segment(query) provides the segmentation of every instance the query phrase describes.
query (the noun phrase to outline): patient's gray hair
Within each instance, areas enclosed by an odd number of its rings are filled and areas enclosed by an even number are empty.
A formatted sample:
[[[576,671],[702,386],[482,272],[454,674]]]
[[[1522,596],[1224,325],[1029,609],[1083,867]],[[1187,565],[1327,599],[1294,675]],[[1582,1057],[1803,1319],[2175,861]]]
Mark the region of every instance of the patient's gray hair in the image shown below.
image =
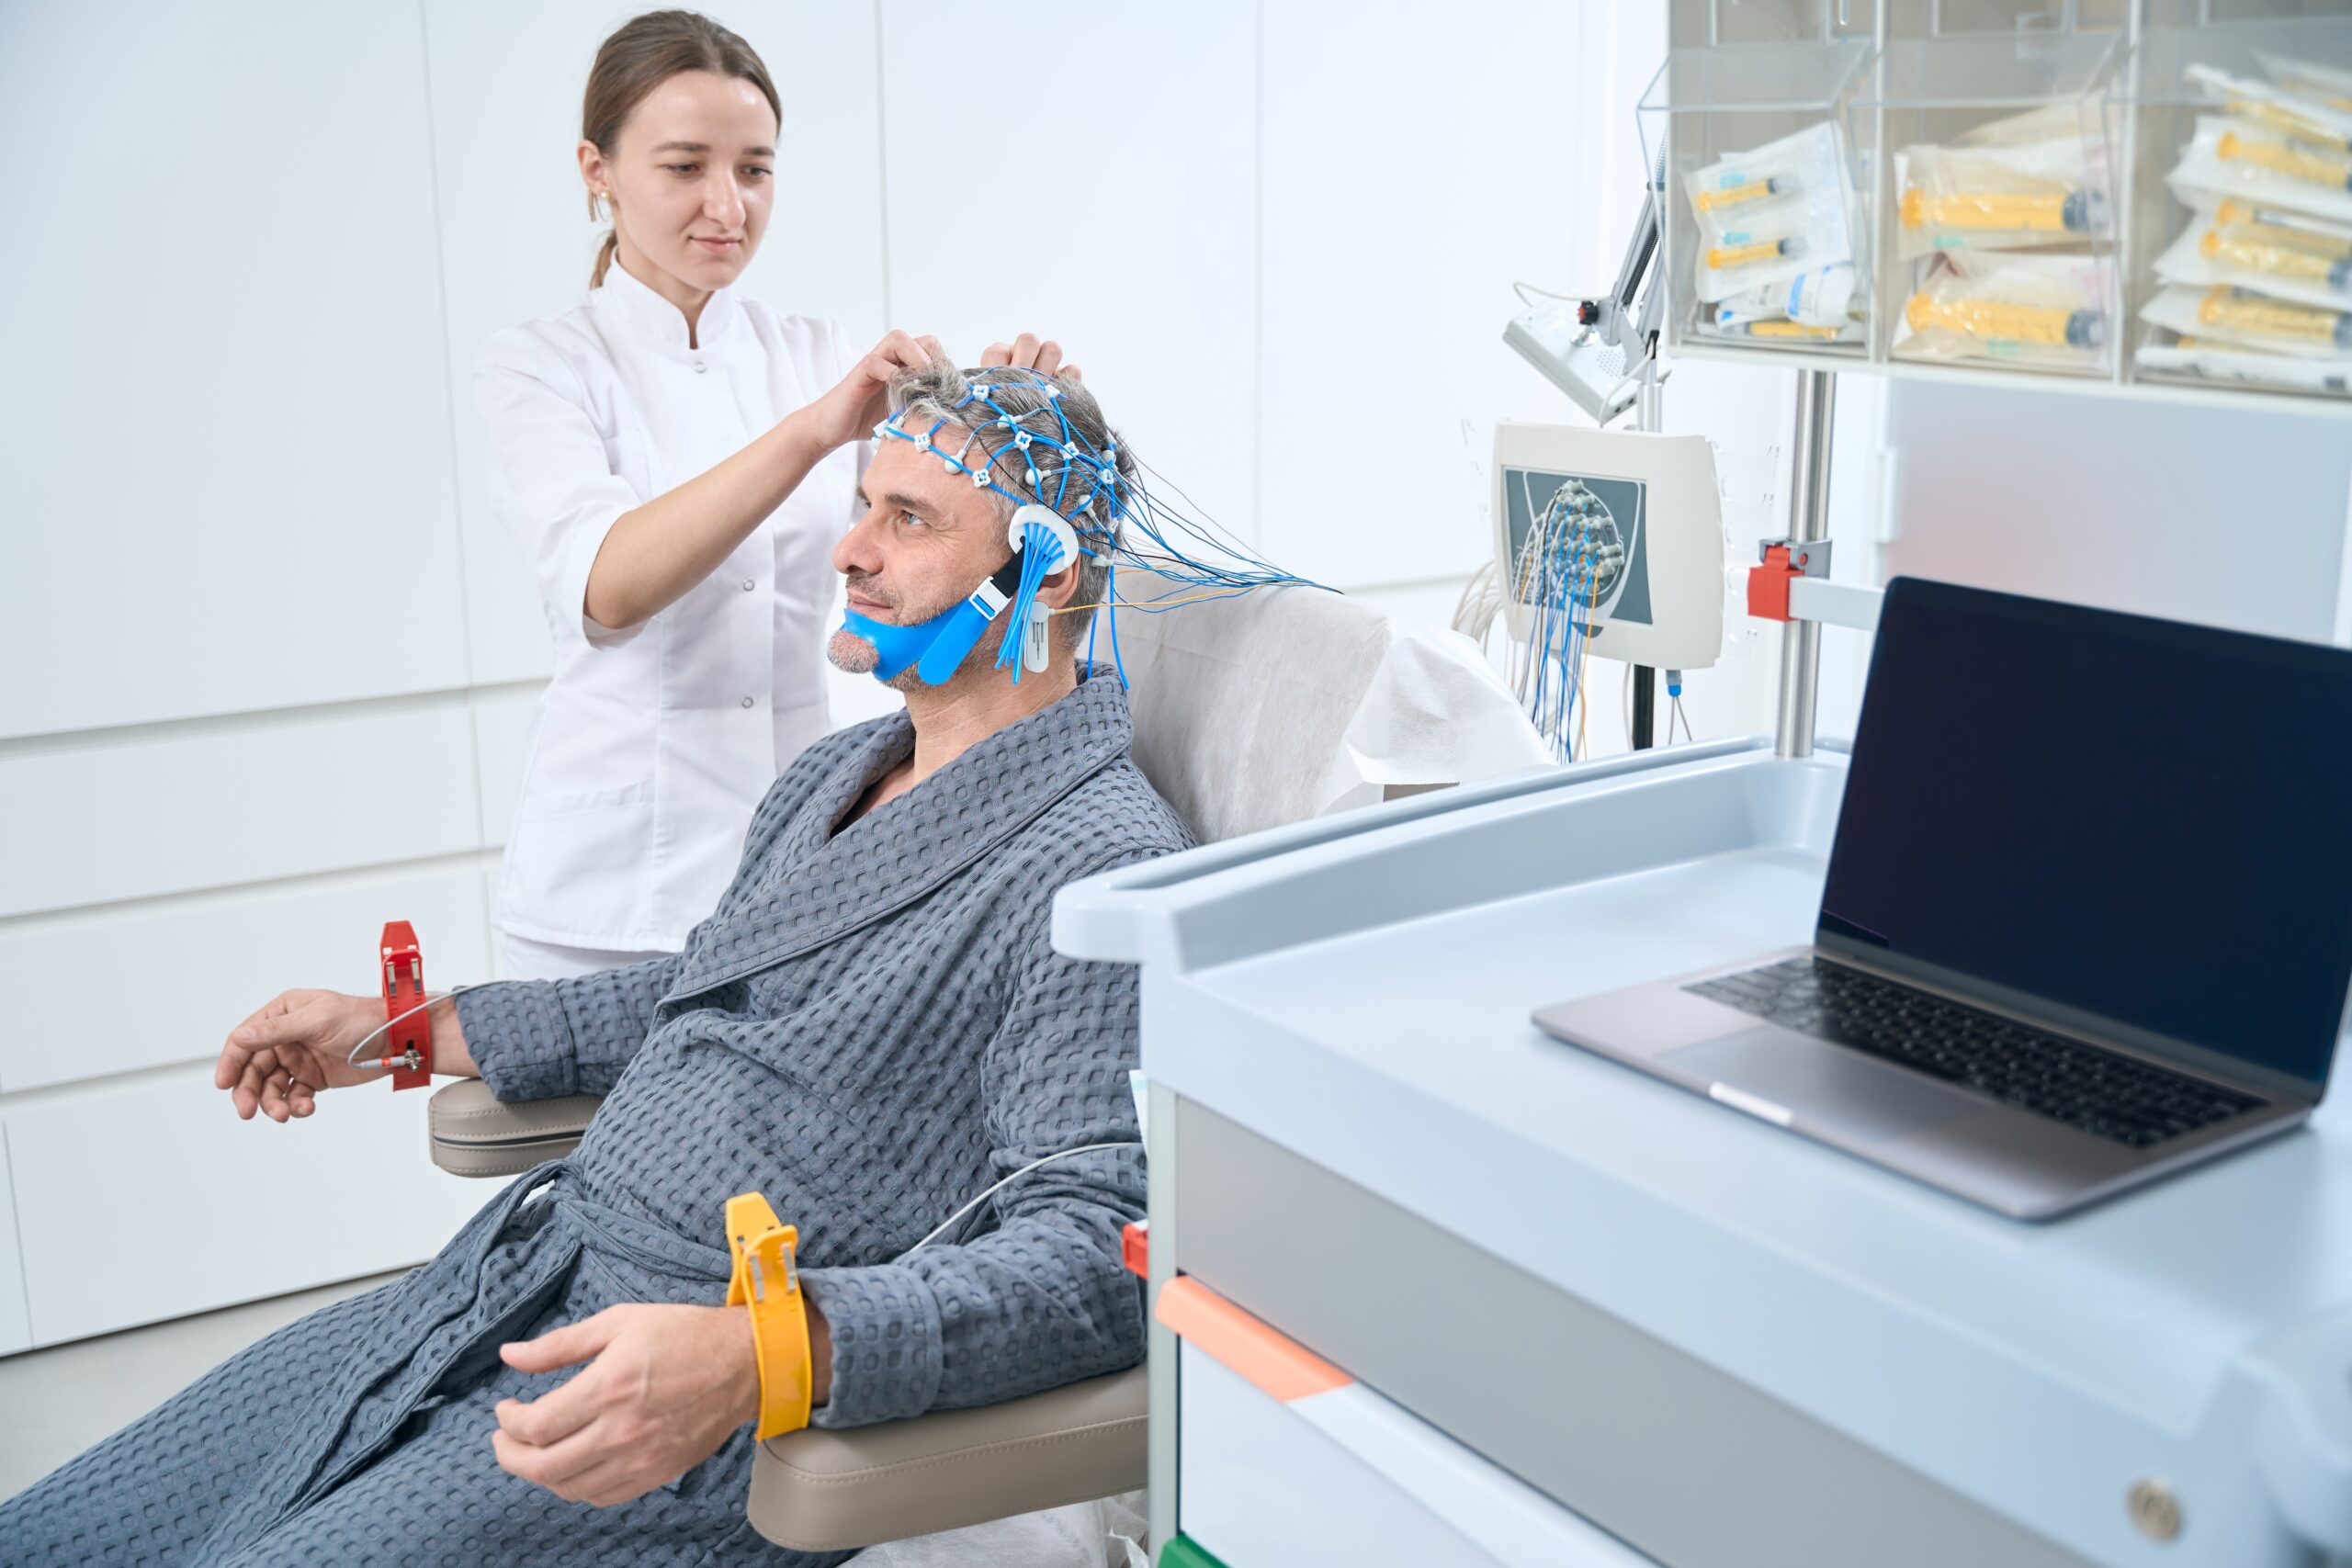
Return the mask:
[[[1056,402],[1084,449],[1102,453],[1115,444],[1114,457],[1123,493],[1130,493],[1136,467],[1123,437],[1109,426],[1096,400],[1081,382],[1061,376],[1050,379],[1058,398],[1048,398],[1048,383],[1031,372],[997,367],[967,370],[937,365],[900,373],[891,381],[891,414],[907,416],[900,428],[917,435],[938,421],[944,427],[933,442],[952,455],[963,445],[961,433],[951,441],[949,431],[974,434],[977,446],[986,452],[993,480],[1004,489],[1050,506],[1061,483],[1062,454],[1041,441],[1001,462],[999,456],[1015,446],[1016,429],[1009,429],[986,403],[967,400],[977,384],[1020,430],[1060,441],[1062,426],[1051,405]],[[1080,529],[1082,545],[1096,553],[1081,557],[1073,605],[1092,605],[1106,603],[1111,549],[1123,532],[1109,492],[1093,493],[1083,469],[1070,475],[1062,514]],[[1091,620],[1087,615],[1056,616],[1055,628],[1065,647],[1076,644]],[[991,491],[987,492],[1007,524],[1018,503]],[[1034,467],[1039,476],[1035,489],[1026,482],[1026,471]],[[1082,512],[1076,507],[1081,496],[1090,498]],[[967,466],[978,467],[977,451]]]

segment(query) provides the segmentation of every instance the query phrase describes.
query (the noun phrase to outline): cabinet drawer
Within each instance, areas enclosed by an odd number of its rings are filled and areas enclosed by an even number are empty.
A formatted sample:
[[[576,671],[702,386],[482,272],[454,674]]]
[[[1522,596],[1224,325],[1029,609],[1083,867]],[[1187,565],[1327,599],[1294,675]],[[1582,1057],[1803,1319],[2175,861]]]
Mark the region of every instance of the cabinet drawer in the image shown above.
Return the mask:
[[[1264,1377],[1265,1345],[1233,1347],[1233,1334],[1282,1337],[1252,1319],[1232,1325],[1180,1341],[1178,1527],[1228,1568],[1279,1568],[1306,1562],[1558,1568],[1656,1568],[1656,1564],[1358,1382],[1302,1393],[1311,1383]],[[1181,1278],[1170,1289],[1199,1288]]]

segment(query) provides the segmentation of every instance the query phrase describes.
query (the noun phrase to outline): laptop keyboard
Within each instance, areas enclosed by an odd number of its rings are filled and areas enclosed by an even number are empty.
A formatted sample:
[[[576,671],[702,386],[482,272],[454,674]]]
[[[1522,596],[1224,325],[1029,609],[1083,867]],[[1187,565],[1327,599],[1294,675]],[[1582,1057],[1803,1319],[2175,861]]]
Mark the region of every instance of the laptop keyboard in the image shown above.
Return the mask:
[[[1962,1086],[2006,1103],[2135,1148],[2154,1145],[2255,1109],[2264,1101],[2111,1052],[1810,956],[1690,984],[1684,990],[1791,1029]]]

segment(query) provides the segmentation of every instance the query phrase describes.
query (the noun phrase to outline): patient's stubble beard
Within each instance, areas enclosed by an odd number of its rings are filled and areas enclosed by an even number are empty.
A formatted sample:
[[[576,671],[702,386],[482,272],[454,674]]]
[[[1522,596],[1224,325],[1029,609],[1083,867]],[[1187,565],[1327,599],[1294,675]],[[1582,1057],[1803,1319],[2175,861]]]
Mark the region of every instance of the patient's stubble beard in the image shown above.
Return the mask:
[[[917,626],[942,614],[967,596],[956,593],[942,604],[908,614],[904,603],[881,591],[873,577],[852,576],[845,580],[846,590],[888,607],[891,625]],[[835,667],[852,674],[872,674],[880,662],[880,654],[873,644],[844,627],[836,629],[828,642],[827,658]],[[904,693],[922,686],[916,666],[910,664],[884,683]],[[1002,628],[993,626],[969,658],[978,659],[984,653],[992,660]]]
[[[879,651],[870,643],[843,627],[835,629],[829,641],[827,654],[829,661],[838,669],[852,674],[870,674],[880,662]]]

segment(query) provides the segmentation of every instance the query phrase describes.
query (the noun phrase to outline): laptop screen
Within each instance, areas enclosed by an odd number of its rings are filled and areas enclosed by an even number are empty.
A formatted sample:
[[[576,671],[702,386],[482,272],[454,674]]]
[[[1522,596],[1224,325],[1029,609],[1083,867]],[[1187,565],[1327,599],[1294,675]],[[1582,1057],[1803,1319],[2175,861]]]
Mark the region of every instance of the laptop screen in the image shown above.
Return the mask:
[[[1899,971],[1984,983],[2130,1029],[2122,1038],[2161,1051],[2181,1042],[2316,1090],[2324,1083],[2352,983],[2352,652],[1900,578],[1885,594],[1820,914],[1820,945],[1865,953]]]

